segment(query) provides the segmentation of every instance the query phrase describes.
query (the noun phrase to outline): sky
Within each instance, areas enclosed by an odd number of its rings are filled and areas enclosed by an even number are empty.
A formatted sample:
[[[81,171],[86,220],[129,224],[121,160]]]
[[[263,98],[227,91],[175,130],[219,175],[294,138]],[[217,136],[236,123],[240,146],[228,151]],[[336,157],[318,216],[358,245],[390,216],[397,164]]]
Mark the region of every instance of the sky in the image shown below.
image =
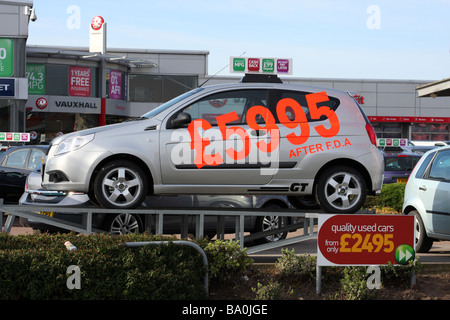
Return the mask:
[[[131,0],[125,1],[107,0],[33,0],[37,20],[30,23],[28,45],[73,46],[89,47],[89,29],[92,18],[98,15],[102,16],[107,24],[107,48],[173,50],[208,50],[208,75],[231,75],[228,65],[230,56],[293,58],[293,73],[290,77],[303,78],[373,79],[421,80],[433,81],[450,77],[450,0],[335,0]]]

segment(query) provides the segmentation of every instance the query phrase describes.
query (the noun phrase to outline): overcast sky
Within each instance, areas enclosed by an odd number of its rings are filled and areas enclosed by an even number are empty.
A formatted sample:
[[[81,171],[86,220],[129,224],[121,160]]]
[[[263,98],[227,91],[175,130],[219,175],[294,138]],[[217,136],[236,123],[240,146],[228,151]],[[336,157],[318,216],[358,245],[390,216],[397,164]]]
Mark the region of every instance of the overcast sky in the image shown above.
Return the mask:
[[[132,0],[127,1],[103,0],[34,0],[34,6],[38,20],[29,24],[28,45],[75,46],[89,47],[89,25],[94,16],[101,15],[107,23],[107,46],[111,48],[123,48],[193,50],[205,50],[210,52],[208,70],[209,75],[216,73],[227,65],[231,56],[293,58],[293,77],[379,79],[434,80],[450,77],[450,0],[398,0],[393,1],[365,0],[332,1],[322,0]],[[228,67],[218,74],[230,75]]]

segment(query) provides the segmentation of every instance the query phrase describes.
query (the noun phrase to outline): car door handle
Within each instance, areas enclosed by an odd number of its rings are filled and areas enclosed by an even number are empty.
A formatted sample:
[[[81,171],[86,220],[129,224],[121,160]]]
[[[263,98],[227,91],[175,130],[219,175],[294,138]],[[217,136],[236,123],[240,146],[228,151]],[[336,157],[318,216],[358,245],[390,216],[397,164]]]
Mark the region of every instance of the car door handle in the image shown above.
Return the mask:
[[[420,186],[422,187],[419,187],[419,190],[425,191],[428,189],[424,186]]]
[[[265,135],[265,131],[263,130],[252,130],[251,133],[251,135],[256,136],[260,136]]]

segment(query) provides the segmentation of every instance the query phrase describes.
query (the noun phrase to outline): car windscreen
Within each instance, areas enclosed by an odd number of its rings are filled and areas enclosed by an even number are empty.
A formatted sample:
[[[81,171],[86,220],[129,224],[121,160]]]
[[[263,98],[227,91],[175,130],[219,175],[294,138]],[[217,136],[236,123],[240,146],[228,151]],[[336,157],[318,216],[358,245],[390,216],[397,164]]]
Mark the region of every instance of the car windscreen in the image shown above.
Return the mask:
[[[150,118],[166,110],[175,104],[192,95],[202,90],[205,90],[202,88],[197,88],[190,91],[180,95],[165,103],[151,110],[145,114],[140,117],[142,118]]]

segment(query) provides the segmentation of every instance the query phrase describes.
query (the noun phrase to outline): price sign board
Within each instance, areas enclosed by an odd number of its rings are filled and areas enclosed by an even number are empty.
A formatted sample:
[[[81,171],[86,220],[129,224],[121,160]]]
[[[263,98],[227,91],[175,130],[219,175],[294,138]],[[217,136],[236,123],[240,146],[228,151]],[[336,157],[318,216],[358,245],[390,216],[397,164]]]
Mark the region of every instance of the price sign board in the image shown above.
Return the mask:
[[[13,54],[14,56],[13,49],[13,39],[1,38],[0,39],[0,77],[9,77],[13,75],[13,63],[14,59]]]
[[[248,73],[271,74],[291,75],[293,71],[293,64],[292,59],[271,58],[251,57],[230,57],[230,72],[235,73],[241,73],[243,72]]]
[[[337,215],[321,214],[319,217],[319,224],[317,258],[318,266],[355,265],[384,265],[390,262],[393,264],[406,264],[415,258],[414,243],[415,245],[415,216],[397,215]]]
[[[30,135],[29,133],[9,132],[0,132],[0,142],[29,142],[30,140]]]
[[[26,74],[28,81],[28,94],[34,94],[41,95],[45,94],[46,84],[46,79],[45,64],[27,64],[26,69]]]

